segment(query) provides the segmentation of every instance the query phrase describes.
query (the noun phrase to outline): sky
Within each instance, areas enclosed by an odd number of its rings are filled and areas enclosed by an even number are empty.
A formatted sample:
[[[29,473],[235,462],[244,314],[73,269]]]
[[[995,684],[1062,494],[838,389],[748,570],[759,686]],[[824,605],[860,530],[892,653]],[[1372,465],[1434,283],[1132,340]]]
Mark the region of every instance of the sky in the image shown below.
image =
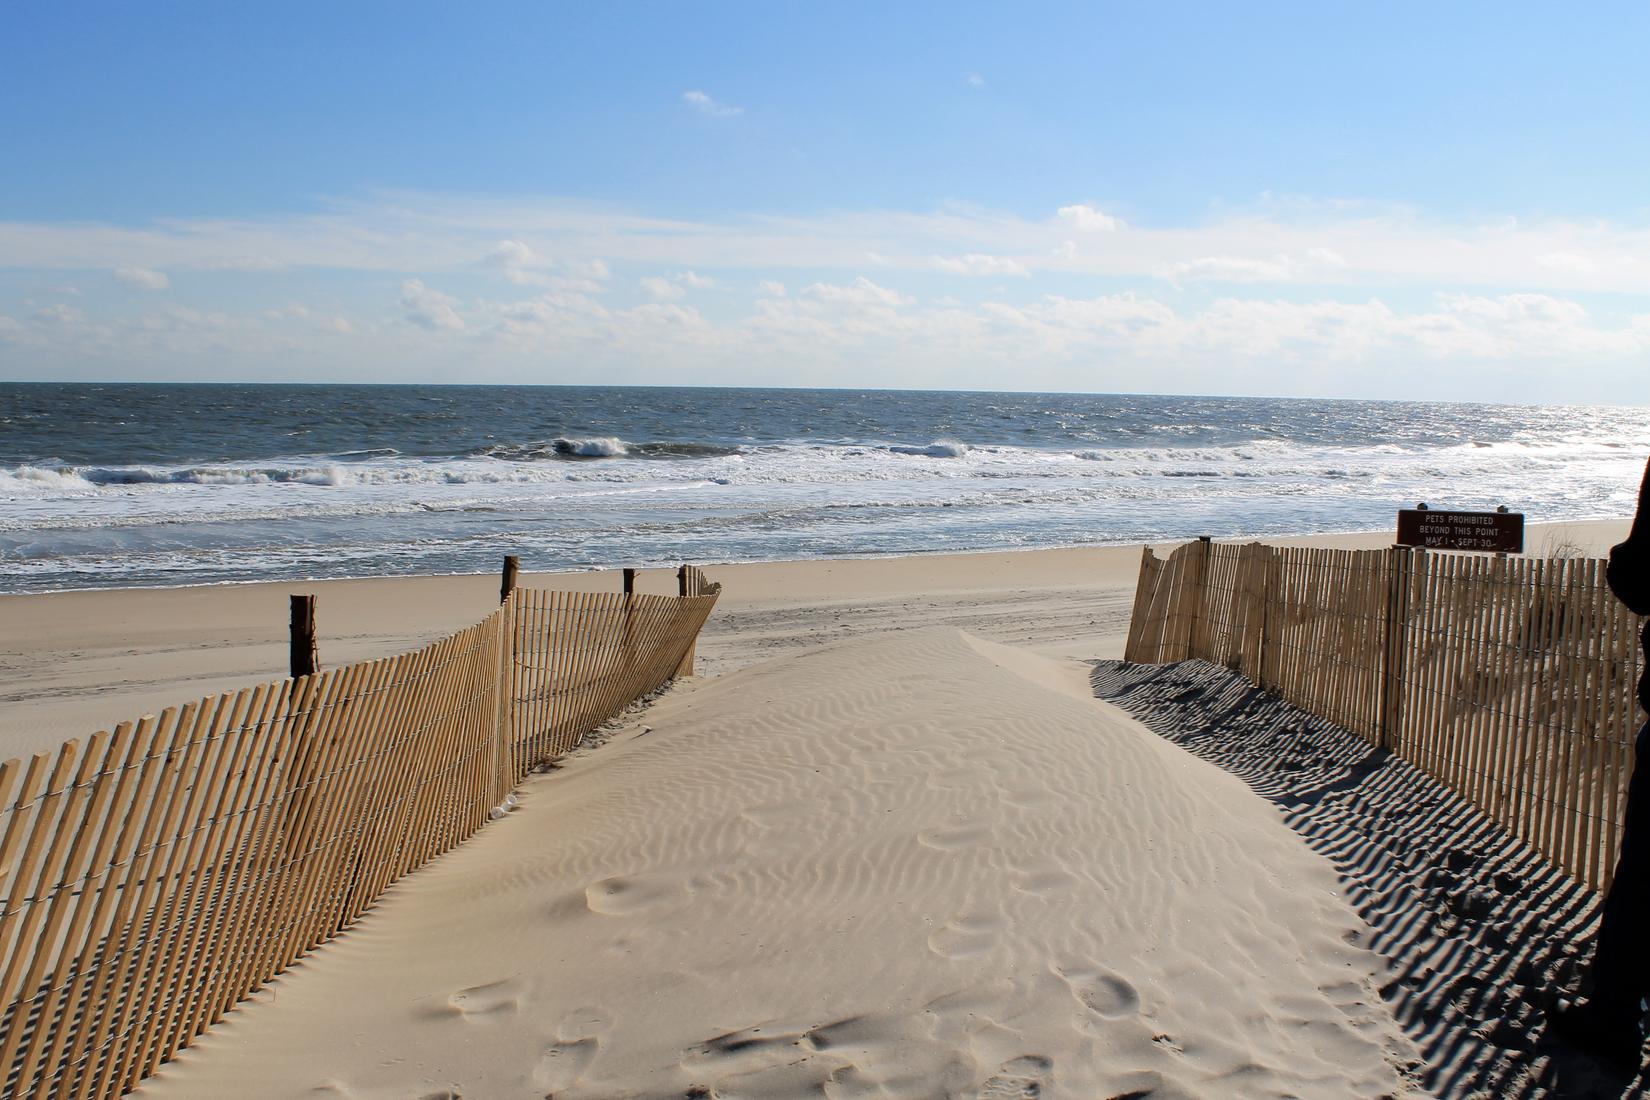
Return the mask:
[[[512,382],[559,384],[770,385],[1650,403],[1650,4],[1081,3],[287,3],[275,5],[153,3],[11,4],[0,8],[0,380]]]

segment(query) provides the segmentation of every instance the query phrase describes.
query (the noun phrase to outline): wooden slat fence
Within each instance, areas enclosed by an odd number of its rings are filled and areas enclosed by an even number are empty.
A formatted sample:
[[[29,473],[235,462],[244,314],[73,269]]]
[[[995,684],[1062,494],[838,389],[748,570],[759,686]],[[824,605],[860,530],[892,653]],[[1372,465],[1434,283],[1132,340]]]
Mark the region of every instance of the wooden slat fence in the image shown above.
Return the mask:
[[[1145,664],[1201,659],[1236,670],[1255,684],[1391,750],[1461,793],[1499,823],[1591,888],[1606,889],[1613,871],[1635,734],[1643,721],[1634,690],[1642,662],[1637,637],[1642,622],[1608,592],[1602,559],[1525,559],[1442,553],[1406,548],[1360,551],[1217,544],[1199,539],[1162,558],[1145,549],[1124,659]]]
[[[690,666],[692,645],[721,588],[684,565],[679,597],[516,590],[484,621],[418,651],[202,699],[0,767],[0,1057],[6,1097],[83,1098],[120,1096],[292,961],[351,925],[395,880],[472,835],[532,767],[571,748],[583,734]]]

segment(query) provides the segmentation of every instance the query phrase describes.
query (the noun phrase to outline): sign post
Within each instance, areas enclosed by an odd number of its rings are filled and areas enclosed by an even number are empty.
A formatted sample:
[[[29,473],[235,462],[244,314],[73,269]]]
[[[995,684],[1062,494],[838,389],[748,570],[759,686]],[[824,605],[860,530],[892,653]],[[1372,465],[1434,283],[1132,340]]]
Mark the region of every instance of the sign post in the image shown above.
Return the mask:
[[[1524,514],[1504,511],[1486,512],[1430,509],[1424,503],[1417,508],[1399,510],[1396,541],[1400,545],[1431,549],[1504,553],[1522,553],[1524,543]]]

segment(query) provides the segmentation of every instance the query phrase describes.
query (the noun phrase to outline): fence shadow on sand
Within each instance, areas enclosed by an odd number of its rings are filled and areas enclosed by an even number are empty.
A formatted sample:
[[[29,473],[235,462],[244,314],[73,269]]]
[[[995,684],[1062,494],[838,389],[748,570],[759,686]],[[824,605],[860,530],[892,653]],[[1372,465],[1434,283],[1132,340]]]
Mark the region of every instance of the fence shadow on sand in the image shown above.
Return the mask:
[[[1597,897],[1465,800],[1411,764],[1356,735],[1254,687],[1236,673],[1200,660],[1164,665],[1096,662],[1091,676],[1095,696],[1116,704],[1167,739],[1231,772],[1279,808],[1287,825],[1336,868],[1349,899],[1373,932],[1366,946],[1388,960],[1391,979],[1380,992],[1426,1062],[1415,1070],[1420,1084],[1437,1097],[1596,1098],[1643,1095],[1650,1084],[1643,1073],[1633,1080],[1611,1076],[1593,1061],[1544,1035],[1544,1009],[1556,993],[1572,988],[1591,950]]]

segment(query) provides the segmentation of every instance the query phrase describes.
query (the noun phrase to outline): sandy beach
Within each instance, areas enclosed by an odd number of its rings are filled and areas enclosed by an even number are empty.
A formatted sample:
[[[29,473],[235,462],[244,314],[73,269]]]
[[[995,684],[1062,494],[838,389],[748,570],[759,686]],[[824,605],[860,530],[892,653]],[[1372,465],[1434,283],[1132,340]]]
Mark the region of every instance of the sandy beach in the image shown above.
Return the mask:
[[[496,606],[499,581],[494,574],[68,592],[0,597],[0,759],[53,749],[61,742],[184,701],[285,676],[288,668],[288,596],[295,593],[316,594],[321,664],[330,667],[406,651],[473,624]],[[944,624],[1053,656],[1087,659],[1119,657],[1139,569],[1139,545],[1051,550],[706,566],[725,591],[699,645],[699,674],[711,677],[775,655],[855,635]],[[1530,525],[1527,543],[1532,554],[1560,545],[1598,555],[1626,532],[1626,521]],[[620,575],[614,570],[522,575],[522,585],[578,591],[617,591]],[[1368,548],[1389,545],[1388,533],[1270,539],[1281,544]],[[639,574],[638,591],[674,594],[674,573],[658,569]]]
[[[1415,1096],[1426,1057],[1382,990],[1394,979],[1338,869],[1244,781],[1095,697],[1089,662],[1120,658],[1141,551],[1131,547],[706,567],[726,591],[699,644],[698,675],[604,730],[559,767],[522,785],[514,812],[397,886],[354,928],[263,989],[140,1089],[142,1096],[1059,1096]],[[0,599],[1,752],[24,753],[167,704],[283,674],[288,592],[317,593],[323,665],[394,653],[472,623],[497,603],[497,578],[482,576],[51,594]],[[1625,534],[1625,520],[1531,529],[1530,550],[1566,545],[1594,555]],[[617,571],[523,577],[526,585],[612,591]],[[1383,534],[1292,539],[1313,545],[1386,546]],[[641,591],[673,592],[672,575],[643,573]]]

